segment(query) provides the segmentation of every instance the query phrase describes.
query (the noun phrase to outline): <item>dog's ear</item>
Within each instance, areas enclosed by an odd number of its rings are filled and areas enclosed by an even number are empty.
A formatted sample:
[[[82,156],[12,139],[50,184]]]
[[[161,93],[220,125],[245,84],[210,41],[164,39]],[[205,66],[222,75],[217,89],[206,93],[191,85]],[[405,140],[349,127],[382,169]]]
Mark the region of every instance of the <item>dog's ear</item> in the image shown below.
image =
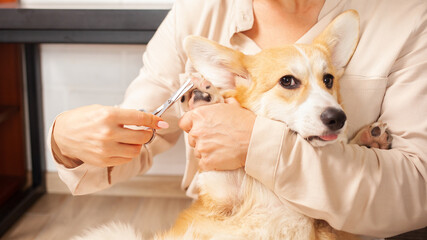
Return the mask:
[[[236,75],[244,78],[248,78],[248,74],[242,63],[244,55],[243,53],[221,45],[215,42],[199,36],[190,36],[185,38],[184,43],[184,48],[194,68],[215,86],[222,89],[234,89],[236,86]]]
[[[359,37],[359,16],[356,10],[349,10],[342,13],[333,20],[327,27],[313,42],[315,44],[320,44],[326,47],[330,51],[332,63],[338,71],[342,71],[349,61],[353,54],[358,43]]]

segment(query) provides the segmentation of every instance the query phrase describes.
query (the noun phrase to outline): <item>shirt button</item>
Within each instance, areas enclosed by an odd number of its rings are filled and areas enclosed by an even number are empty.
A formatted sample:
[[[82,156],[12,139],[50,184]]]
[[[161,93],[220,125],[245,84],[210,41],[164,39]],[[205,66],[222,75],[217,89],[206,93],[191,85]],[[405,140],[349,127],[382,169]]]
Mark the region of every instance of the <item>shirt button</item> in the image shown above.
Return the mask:
[[[242,18],[244,21],[248,21],[249,19],[249,15],[247,14],[242,14]]]

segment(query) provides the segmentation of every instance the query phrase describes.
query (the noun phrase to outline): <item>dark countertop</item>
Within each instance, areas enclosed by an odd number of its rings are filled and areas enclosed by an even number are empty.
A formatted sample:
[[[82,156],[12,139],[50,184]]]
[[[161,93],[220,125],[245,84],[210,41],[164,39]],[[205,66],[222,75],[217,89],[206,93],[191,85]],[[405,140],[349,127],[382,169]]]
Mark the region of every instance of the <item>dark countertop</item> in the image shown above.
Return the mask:
[[[154,33],[168,12],[168,9],[154,9],[151,7],[144,8],[142,4],[136,8],[129,9],[122,6],[116,6],[108,5],[108,8],[82,8],[85,6],[67,6],[67,8],[55,8],[51,6],[25,7],[19,4],[0,4],[0,42],[43,43],[147,43]]]

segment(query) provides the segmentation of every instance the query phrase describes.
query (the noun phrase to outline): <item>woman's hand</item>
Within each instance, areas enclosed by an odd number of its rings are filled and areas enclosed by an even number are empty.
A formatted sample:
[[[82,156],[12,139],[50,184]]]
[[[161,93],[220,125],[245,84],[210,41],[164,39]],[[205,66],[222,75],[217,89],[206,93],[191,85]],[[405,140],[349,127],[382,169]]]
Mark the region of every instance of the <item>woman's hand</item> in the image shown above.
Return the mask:
[[[52,137],[52,147],[56,147],[60,150],[60,154],[64,156],[63,164],[67,167],[74,167],[80,165],[82,161],[97,166],[103,167],[119,165],[130,161],[135,157],[139,155],[142,145],[149,141],[153,134],[152,130],[131,130],[122,126],[129,125],[145,126],[154,129],[165,128],[169,125],[160,118],[149,113],[145,113],[137,110],[123,109],[113,107],[97,105],[90,105],[71,110],[63,113],[57,117],[54,127]]]
[[[222,103],[202,106],[186,113],[180,120],[179,125],[182,129],[188,133],[188,139],[189,143],[194,149],[195,154],[199,161],[199,166],[202,171],[217,170],[233,170],[245,166],[246,157],[254,123],[256,117],[254,113],[241,107],[235,99],[228,99],[225,104]]]

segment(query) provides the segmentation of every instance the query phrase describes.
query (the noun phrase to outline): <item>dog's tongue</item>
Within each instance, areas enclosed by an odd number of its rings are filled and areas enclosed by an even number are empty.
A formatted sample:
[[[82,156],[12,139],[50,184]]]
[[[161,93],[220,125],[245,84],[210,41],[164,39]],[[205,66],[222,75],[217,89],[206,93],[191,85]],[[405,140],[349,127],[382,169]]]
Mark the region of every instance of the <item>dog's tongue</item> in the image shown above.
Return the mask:
[[[335,134],[329,134],[331,135],[327,135],[319,136],[319,138],[325,141],[331,141],[337,139],[337,135]]]

